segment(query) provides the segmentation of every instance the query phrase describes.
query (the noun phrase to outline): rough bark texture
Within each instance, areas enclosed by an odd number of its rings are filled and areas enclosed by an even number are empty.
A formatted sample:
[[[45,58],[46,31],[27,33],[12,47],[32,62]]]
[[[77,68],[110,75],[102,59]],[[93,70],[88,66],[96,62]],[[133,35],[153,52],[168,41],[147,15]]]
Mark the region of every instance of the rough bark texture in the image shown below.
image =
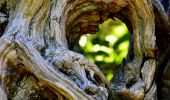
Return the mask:
[[[38,100],[45,99],[54,100],[58,99],[61,100],[65,99],[76,100],[94,99],[99,100],[115,99],[134,100],[154,100],[158,99],[163,100],[169,100],[170,87],[169,80],[170,82],[169,73],[170,68],[169,65],[169,40],[169,28],[168,13],[169,1],[167,0],[106,0],[28,0],[0,0],[0,79],[0,99],[3,100]],[[128,57],[120,69],[116,74],[112,82],[108,82],[98,67],[82,55],[73,51],[71,51],[75,43],[82,34],[89,34],[94,33],[99,30],[98,25],[109,18],[112,18],[117,17],[126,23],[131,33],[131,44]]]

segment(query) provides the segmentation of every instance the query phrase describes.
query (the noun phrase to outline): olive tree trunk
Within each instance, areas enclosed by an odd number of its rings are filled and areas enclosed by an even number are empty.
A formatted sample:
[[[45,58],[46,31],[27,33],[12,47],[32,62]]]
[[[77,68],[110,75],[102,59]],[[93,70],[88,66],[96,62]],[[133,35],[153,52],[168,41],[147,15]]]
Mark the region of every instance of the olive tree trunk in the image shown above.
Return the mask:
[[[113,100],[117,99],[124,100],[158,100],[156,99],[168,100],[170,92],[170,75],[169,77],[170,68],[168,63],[170,47],[169,28],[167,8],[168,8],[167,2],[155,0],[0,0],[0,100],[56,100],[61,100],[65,99],[74,100],[109,100],[107,99]],[[108,18],[116,17],[125,22],[131,33],[131,44],[128,56],[120,69],[116,74],[114,78],[111,82],[108,82],[98,67],[81,54],[71,51],[75,43],[82,34],[89,34],[99,31],[98,25],[108,19]],[[162,4],[166,5],[164,8]]]

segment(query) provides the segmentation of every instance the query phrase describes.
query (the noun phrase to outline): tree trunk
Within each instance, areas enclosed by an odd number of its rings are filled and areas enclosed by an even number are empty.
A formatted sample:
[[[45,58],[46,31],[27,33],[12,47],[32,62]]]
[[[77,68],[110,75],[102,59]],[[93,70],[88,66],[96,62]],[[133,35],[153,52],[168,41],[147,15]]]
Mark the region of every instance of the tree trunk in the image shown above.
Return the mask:
[[[99,100],[113,100],[117,99],[130,100],[154,100],[158,99],[163,100],[169,100],[170,86],[169,69],[170,71],[169,62],[170,49],[169,42],[170,42],[169,35],[169,25],[167,11],[169,0],[164,0],[160,1],[156,0],[0,0],[0,79],[0,100],[38,100],[42,100],[46,99],[53,100],[61,100],[65,99],[76,100],[94,99]],[[82,34],[90,34],[98,31],[98,25],[109,18],[112,18],[117,17],[126,23],[131,33],[131,44],[128,56],[125,62],[123,62],[121,69],[116,74],[114,78],[111,82],[108,82],[98,67],[81,54],[71,51],[75,43]]]

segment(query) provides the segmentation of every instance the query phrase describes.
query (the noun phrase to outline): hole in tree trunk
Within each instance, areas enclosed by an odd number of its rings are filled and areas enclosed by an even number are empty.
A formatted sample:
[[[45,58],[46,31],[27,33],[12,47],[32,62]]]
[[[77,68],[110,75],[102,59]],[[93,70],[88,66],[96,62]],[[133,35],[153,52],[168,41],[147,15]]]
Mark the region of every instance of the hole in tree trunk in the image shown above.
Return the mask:
[[[104,22],[101,24],[99,26],[100,31],[95,34],[87,34],[81,35],[80,39],[77,42],[74,47],[73,50],[74,51],[84,54],[86,57],[97,65],[105,75],[108,80],[110,80],[113,78],[115,70],[117,70],[120,66],[124,58],[126,58],[128,51],[128,50],[130,43],[130,34],[126,26],[122,21],[117,18],[112,18],[114,19],[109,19]]]

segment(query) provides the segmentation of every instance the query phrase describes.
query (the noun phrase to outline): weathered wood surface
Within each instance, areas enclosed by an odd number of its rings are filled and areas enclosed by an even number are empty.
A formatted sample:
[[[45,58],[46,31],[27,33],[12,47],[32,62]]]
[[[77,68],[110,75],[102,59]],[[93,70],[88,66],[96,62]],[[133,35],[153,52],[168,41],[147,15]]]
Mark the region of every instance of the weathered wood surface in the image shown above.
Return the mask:
[[[158,77],[162,75],[159,70],[165,71],[161,66],[165,66],[166,61],[168,52],[164,53],[167,47],[168,47],[169,35],[168,17],[160,1],[156,0],[37,0],[0,0],[0,23],[1,27],[0,40],[0,96],[2,100],[9,99],[19,100],[24,99],[24,100],[45,99],[58,99],[83,100],[88,99],[105,100],[110,99],[114,100],[116,98],[128,100],[157,100],[157,92],[162,86],[157,82],[163,79]],[[117,17],[126,23],[131,33],[132,39],[131,41],[132,45],[130,51],[124,66],[117,73],[112,82],[108,82],[98,67],[82,55],[75,52],[71,51],[76,41],[83,34],[90,34],[99,30],[98,25],[108,19],[108,18]]]

